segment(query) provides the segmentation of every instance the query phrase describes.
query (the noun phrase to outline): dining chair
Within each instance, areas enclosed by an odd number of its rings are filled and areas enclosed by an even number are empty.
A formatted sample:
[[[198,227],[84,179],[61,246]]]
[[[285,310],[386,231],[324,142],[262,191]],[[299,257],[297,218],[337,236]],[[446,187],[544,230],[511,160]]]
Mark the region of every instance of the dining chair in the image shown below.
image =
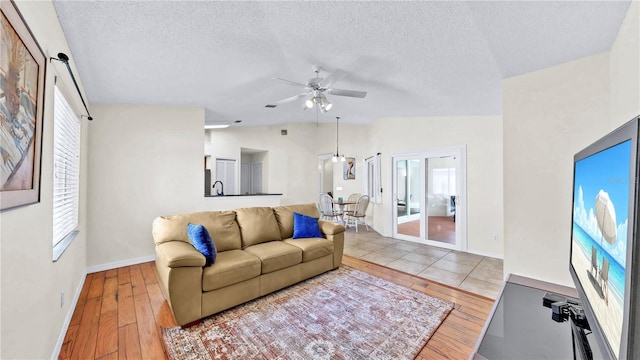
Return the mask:
[[[350,195],[349,196],[346,202],[353,203],[353,204],[345,206],[345,214],[351,212],[353,212],[355,209],[355,205],[357,201],[362,195],[363,194],[358,193],[354,193]]]
[[[368,207],[371,198],[367,195],[361,195],[357,201],[355,206],[355,210],[351,213],[346,214],[347,221],[346,222],[347,228],[352,221],[355,227],[357,233],[358,231],[358,225],[363,222],[368,232],[368,226],[366,222],[366,211]]]
[[[332,197],[325,193],[319,194],[318,207],[321,215],[321,219],[330,220],[334,220],[337,222],[342,223],[342,213],[335,210],[333,201]]]

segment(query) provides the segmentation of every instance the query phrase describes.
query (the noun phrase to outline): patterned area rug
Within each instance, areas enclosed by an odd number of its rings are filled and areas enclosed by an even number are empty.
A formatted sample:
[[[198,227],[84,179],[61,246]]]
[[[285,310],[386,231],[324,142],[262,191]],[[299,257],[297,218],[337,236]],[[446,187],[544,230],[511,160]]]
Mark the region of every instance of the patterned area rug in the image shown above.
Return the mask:
[[[453,304],[348,267],[337,269],[207,318],[200,324],[184,330],[178,327],[163,330],[164,340],[170,359],[178,359],[412,359],[418,354],[429,338],[453,308]]]

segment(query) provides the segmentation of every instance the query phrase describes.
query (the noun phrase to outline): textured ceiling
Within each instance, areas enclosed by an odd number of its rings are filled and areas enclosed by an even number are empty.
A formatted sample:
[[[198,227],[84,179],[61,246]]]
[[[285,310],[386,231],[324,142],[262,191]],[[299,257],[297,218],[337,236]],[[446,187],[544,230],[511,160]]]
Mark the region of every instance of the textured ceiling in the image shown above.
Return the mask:
[[[232,2],[142,1],[53,1],[71,49],[71,61],[75,63],[90,103],[148,104],[205,107],[206,123],[243,121],[242,125],[252,125],[316,121],[316,110],[302,110],[302,100],[269,109],[264,106],[300,93],[300,89],[270,80],[276,76],[304,83],[314,75],[313,66],[318,65],[330,71],[339,67],[350,75],[336,83],[334,87],[368,91],[367,98],[361,99],[327,95],[334,106],[328,113],[319,115],[319,122],[333,122],[338,115],[346,123],[366,123],[382,117],[423,116],[496,115],[502,114],[501,79],[610,50],[629,5],[629,1],[463,2]]]

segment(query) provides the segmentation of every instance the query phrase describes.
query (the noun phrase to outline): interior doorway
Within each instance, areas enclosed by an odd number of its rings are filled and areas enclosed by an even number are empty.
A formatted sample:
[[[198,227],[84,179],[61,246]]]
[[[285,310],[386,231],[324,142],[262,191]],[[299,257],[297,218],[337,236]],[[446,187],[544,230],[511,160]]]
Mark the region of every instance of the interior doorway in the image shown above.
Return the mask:
[[[393,182],[392,202],[393,234],[395,238],[423,243],[451,249],[466,250],[466,213],[463,202],[466,182],[464,168],[466,152],[464,147],[437,149],[414,154],[392,156]]]
[[[319,185],[318,194],[324,193],[333,192],[333,184],[334,168],[334,164],[331,159],[333,154],[322,154],[318,156],[318,165]]]
[[[212,185],[217,188],[215,188],[215,191],[220,193],[213,193],[219,195],[236,195],[236,180],[237,176],[236,159],[231,159],[215,158],[215,181],[221,181],[220,187],[216,187],[218,185]]]

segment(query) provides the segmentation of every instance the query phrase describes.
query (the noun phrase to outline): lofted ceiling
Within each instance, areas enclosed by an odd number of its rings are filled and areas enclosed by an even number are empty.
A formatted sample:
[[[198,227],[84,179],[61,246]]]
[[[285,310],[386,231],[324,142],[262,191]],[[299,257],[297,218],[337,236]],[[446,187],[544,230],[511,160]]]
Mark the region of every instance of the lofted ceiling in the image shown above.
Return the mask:
[[[333,122],[338,115],[346,123],[367,123],[382,117],[420,116],[465,116],[498,115],[502,113],[502,80],[511,77],[609,50],[621,25],[630,1],[479,1],[345,2],[323,1],[318,2],[152,1],[53,1],[71,50],[70,58],[75,64],[90,103],[142,104],[204,107],[206,123],[242,121],[242,125],[262,125],[293,122]],[[303,83],[315,76],[314,65],[331,71],[338,68],[349,73],[334,87],[368,91],[365,99],[327,95],[334,106],[328,113],[318,114],[315,109],[303,110],[303,99],[271,109],[264,106],[302,92],[298,88],[271,80],[275,76]]]

